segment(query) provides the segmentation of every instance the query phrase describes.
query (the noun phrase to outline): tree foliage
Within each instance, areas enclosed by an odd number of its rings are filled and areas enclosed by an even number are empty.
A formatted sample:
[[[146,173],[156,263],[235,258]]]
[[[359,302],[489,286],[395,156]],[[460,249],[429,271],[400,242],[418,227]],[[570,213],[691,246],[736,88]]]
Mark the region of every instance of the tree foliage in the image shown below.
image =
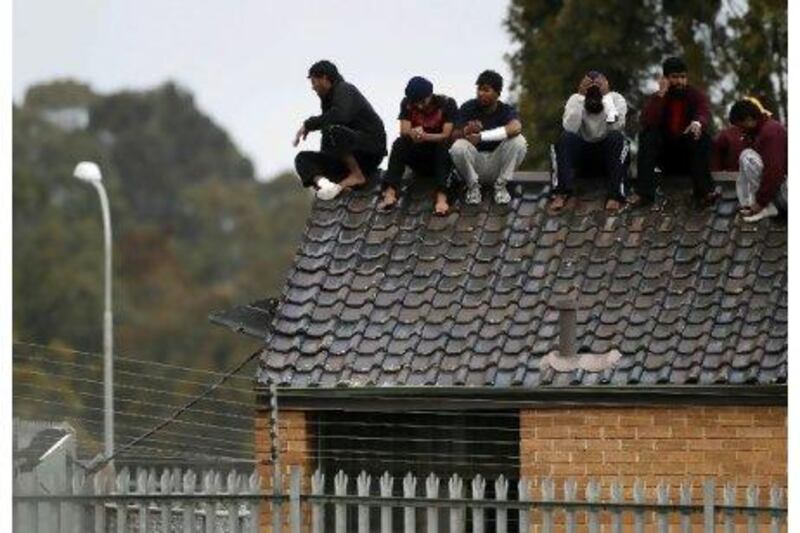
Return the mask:
[[[675,54],[683,55],[689,67],[691,82],[708,89],[718,116],[722,116],[733,98],[753,93],[763,98],[783,117],[786,106],[787,9],[785,0],[751,0],[743,7],[733,2],[718,0],[642,0],[635,2],[616,0],[512,0],[505,24],[516,46],[509,57],[525,131],[531,141],[529,164],[540,167],[546,162],[548,144],[555,142],[560,131],[563,105],[587,69],[597,69],[606,73],[614,89],[626,96],[633,112],[628,118],[628,133],[635,134],[637,113],[646,94],[652,92],[663,58]]]
[[[70,176],[78,160],[95,160],[100,164],[109,197],[113,224],[115,354],[143,360],[217,371],[228,370],[260,344],[208,323],[208,313],[280,293],[310,208],[310,196],[289,173],[262,184],[253,179],[253,165],[239,151],[225,132],[195,106],[191,93],[171,83],[143,92],[126,91],[108,95],[96,95],[83,83],[63,80],[31,88],[23,105],[13,108],[13,324],[15,340],[88,352],[102,351],[103,231],[96,192]],[[42,111],[67,106],[87,106],[91,120],[88,129],[63,129],[47,120]],[[55,367],[43,361],[15,361],[15,387],[45,383],[36,369],[55,375]],[[89,404],[74,394],[77,385],[59,382],[58,398],[80,412]],[[186,379],[180,371],[164,369],[164,375]],[[200,391],[175,381],[175,390]],[[137,380],[128,376],[119,382],[129,384]],[[14,404],[30,417],[30,408]]]

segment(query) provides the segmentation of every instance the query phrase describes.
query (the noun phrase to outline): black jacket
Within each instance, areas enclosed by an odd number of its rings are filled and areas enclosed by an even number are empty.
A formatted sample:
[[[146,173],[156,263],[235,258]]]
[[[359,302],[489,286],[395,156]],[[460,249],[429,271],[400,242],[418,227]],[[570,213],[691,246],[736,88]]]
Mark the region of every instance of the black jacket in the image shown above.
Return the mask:
[[[304,123],[304,127],[308,131],[322,130],[323,134],[322,144],[323,150],[327,144],[325,128],[334,125],[341,125],[369,136],[382,151],[381,156],[386,154],[386,134],[383,122],[371,105],[355,86],[342,80],[335,83],[329,93],[321,99],[322,114],[308,118]]]

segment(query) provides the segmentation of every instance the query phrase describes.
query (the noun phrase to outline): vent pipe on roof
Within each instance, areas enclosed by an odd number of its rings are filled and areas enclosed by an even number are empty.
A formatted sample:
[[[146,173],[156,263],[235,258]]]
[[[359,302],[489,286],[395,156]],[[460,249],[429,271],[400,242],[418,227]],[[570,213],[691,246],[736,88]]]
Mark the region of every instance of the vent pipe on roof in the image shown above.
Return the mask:
[[[573,358],[576,354],[576,324],[577,304],[574,298],[565,298],[557,303],[556,307],[559,311],[559,358]]]

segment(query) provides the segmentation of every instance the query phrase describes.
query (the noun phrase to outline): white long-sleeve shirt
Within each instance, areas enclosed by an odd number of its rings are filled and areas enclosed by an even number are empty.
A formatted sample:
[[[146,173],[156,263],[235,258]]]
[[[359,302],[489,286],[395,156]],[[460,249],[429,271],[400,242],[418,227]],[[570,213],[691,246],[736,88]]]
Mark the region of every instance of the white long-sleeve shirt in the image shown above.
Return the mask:
[[[577,134],[587,142],[597,142],[603,140],[609,131],[620,130],[624,129],[627,110],[627,104],[623,96],[615,92],[609,92],[604,97],[604,110],[595,114],[588,114],[584,109],[585,96],[577,93],[572,95],[566,102],[562,123],[564,130]],[[607,118],[612,110],[616,110],[616,120],[608,123]]]

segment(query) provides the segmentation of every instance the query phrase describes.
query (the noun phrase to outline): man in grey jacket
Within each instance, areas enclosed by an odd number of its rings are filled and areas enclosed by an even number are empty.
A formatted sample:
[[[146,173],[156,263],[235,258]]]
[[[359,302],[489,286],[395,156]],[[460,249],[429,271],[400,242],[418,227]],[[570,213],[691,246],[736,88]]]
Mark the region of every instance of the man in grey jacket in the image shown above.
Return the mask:
[[[555,213],[563,209],[574,192],[576,174],[580,172],[590,178],[605,174],[607,178],[607,193],[606,210],[614,212],[621,208],[625,200],[626,193],[628,145],[623,132],[627,110],[627,102],[619,93],[610,91],[608,79],[601,72],[589,71],[580,82],[578,92],[572,95],[566,103],[562,122],[564,130],[555,148],[555,155],[552,196],[549,209]]]

